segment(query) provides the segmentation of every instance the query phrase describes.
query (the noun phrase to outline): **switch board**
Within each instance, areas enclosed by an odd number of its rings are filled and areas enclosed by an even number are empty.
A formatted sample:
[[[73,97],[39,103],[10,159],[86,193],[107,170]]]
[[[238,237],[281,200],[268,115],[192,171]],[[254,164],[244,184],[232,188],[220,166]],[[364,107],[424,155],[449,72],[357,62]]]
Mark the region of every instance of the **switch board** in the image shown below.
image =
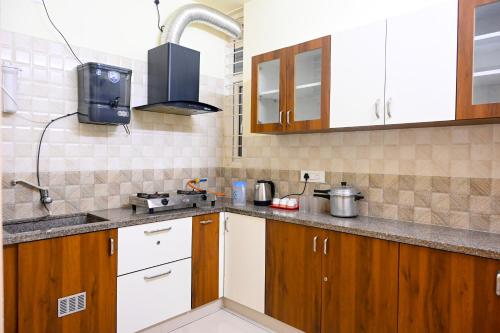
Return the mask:
[[[311,183],[325,183],[325,171],[317,171],[305,170],[301,170],[300,175],[300,181],[303,182],[304,182],[304,174],[307,173],[308,173],[310,178],[309,178],[308,182]]]

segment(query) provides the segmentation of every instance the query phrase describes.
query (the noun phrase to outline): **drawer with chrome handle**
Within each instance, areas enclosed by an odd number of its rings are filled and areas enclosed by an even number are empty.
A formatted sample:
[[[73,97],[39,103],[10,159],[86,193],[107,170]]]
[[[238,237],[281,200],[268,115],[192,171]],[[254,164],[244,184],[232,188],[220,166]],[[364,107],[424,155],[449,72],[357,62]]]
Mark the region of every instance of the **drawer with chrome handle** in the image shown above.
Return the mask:
[[[183,218],[174,220],[153,223],[121,228],[118,230],[118,234],[120,249],[118,259],[118,275],[122,275],[175,261],[191,257],[192,231],[192,218]]]
[[[191,259],[188,258],[168,264],[124,275],[117,278],[117,317],[118,333],[131,333],[139,331],[190,310],[191,306]]]

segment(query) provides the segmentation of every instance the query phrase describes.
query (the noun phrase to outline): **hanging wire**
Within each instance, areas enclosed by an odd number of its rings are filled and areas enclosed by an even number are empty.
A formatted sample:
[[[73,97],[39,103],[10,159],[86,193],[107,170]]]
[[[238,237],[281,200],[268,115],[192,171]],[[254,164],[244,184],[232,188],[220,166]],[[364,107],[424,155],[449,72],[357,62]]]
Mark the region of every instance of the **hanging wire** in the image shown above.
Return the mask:
[[[51,24],[54,28],[60,35],[63,39],[71,52],[78,62],[82,65],[83,65],[83,63],[76,54],[70,44],[67,40],[65,36],[63,34],[57,27],[52,20],[49,14],[47,7],[45,3],[45,0],[42,0],[42,3],[44,7],[47,17]]]
[[[158,28],[162,33],[163,31],[165,26],[164,25],[160,25],[161,17],[160,19],[159,4],[159,0],[154,0],[154,4],[156,5],[157,15],[157,24]]]

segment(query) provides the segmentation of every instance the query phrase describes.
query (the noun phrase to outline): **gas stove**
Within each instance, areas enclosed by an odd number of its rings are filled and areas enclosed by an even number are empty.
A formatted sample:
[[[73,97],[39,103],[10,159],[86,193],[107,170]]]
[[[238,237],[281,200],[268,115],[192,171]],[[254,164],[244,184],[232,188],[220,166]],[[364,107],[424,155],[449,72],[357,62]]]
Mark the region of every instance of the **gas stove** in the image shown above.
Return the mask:
[[[131,196],[130,195],[129,202],[135,212],[139,206],[147,209],[149,213],[151,213],[168,210],[197,207],[210,206],[208,205],[215,206],[216,198],[215,194],[208,193],[205,191],[191,191],[179,190],[174,194],[172,195],[168,193],[137,193],[137,195]]]

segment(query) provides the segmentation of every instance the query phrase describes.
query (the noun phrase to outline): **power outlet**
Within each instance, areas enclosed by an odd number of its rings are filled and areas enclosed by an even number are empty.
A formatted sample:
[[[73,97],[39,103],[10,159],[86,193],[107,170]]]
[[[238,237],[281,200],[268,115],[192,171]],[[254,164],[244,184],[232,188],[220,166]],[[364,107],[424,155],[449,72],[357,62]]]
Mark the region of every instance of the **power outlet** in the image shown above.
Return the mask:
[[[305,170],[301,170],[300,175],[300,181],[303,182],[304,182],[304,174],[307,173],[308,173],[310,178],[309,178],[308,182],[311,183],[325,183],[325,171],[315,171]]]

